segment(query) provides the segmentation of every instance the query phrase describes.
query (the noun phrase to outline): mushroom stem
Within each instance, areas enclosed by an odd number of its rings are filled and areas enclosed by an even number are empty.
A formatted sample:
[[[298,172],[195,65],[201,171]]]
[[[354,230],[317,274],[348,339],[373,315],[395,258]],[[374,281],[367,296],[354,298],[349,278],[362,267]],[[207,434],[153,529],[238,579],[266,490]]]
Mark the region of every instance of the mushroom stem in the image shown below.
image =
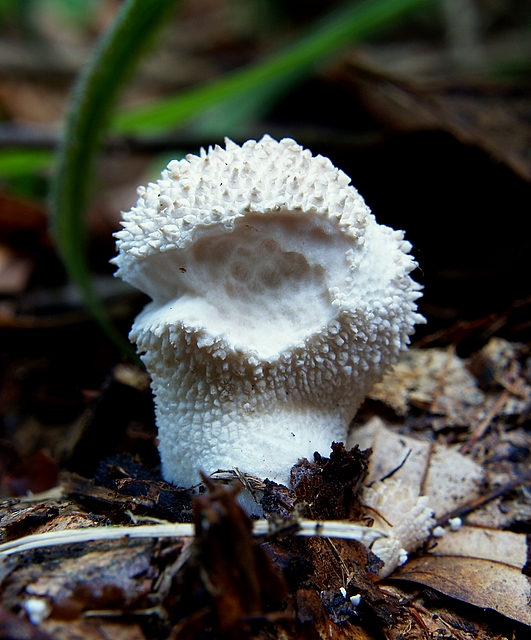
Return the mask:
[[[135,324],[131,336],[146,354],[142,356],[151,375],[155,396],[163,475],[167,480],[186,487],[199,479],[199,468],[209,474],[220,469],[238,468],[283,484],[289,484],[290,467],[301,457],[312,458],[314,451],[328,452],[332,441],[345,442],[349,422],[354,412],[351,396],[343,393],[338,378],[338,372],[330,370],[329,380],[323,380],[320,372],[314,376],[312,368],[302,376],[297,361],[302,352],[289,355],[289,360],[273,362],[242,354],[228,353],[228,346],[217,342],[201,345],[201,332],[182,327],[174,340],[167,334],[145,344],[146,326],[140,317]],[[324,392],[336,401],[319,402]]]

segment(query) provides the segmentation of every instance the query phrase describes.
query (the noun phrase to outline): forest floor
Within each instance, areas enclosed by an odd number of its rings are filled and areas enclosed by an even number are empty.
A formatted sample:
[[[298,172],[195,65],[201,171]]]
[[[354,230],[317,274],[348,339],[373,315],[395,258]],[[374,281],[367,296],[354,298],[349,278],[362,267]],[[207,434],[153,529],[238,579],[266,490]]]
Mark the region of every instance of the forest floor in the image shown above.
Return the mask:
[[[0,533],[0,637],[16,639],[186,638],[527,639],[531,623],[528,540],[531,529],[531,292],[530,284],[531,88],[523,68],[530,58],[516,17],[503,14],[475,52],[483,60],[509,60],[511,51],[521,52],[520,71],[502,79],[473,69],[454,68],[435,28],[423,17],[409,30],[352,49],[289,92],[259,120],[232,134],[237,142],[264,134],[291,137],[346,171],[381,223],[405,230],[420,266],[413,276],[425,286],[419,309],[426,319],[398,366],[373,390],[353,421],[349,441],[296,466],[291,488],[248,480],[270,523],[269,532],[253,536],[253,523],[234,500],[235,477],[214,478],[194,492],[167,484],[160,476],[152,398],[147,373],[124,359],[89,316],[75,288],[68,282],[49,234],[46,204],[49,170],[0,175]],[[71,81],[118,4],[108,1],[89,25],[63,32],[49,16],[28,40],[12,24],[0,32],[1,147],[54,148]],[[100,159],[88,222],[88,254],[98,293],[124,336],[146,299],[112,277],[113,237],[121,212],[134,204],[136,186],[155,178],[167,159],[221,141],[222,133],[203,124],[162,139],[109,139]],[[218,22],[221,1],[191,5],[125,99],[163,95],[261,55],[248,22]],[[372,522],[360,499],[361,486],[386,478],[402,481],[429,498],[439,529],[404,565],[382,580],[378,559],[361,543],[337,537],[296,535],[302,521]],[[178,523],[171,537],[97,539],[101,529],[163,525]],[[95,539],[64,539],[56,546],[49,534],[89,530]]]

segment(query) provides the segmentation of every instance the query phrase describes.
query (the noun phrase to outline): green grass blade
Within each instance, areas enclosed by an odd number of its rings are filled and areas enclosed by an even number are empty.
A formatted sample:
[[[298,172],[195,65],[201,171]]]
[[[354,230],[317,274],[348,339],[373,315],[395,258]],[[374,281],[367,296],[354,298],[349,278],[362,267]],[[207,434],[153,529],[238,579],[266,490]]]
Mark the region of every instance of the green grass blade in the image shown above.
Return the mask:
[[[303,37],[293,44],[259,62],[226,75],[219,79],[181,93],[174,97],[159,101],[155,104],[131,108],[116,115],[112,124],[113,130],[119,133],[152,134],[161,133],[193,119],[216,104],[249,94],[266,84],[289,78],[295,74],[308,73],[314,65],[336,53],[349,43],[367,36],[400,19],[410,12],[434,0],[366,0],[362,2],[349,3],[320,21]]]
[[[0,179],[8,179],[37,173],[47,170],[52,166],[53,154],[50,150],[44,149],[18,148],[0,149]]]
[[[91,311],[113,340],[125,351],[131,353],[131,347],[121,336],[109,320],[102,304],[92,289],[84,243],[84,216],[94,160],[121,87],[134,70],[143,53],[177,0],[125,0],[112,27],[102,40],[92,60],[80,78],[75,91],[63,141],[56,158],[56,171],[51,195],[52,232],[70,278],[79,286]],[[262,61],[217,80],[151,106],[129,110],[115,117],[112,124],[115,131],[121,133],[146,133],[161,132],[190,120],[217,105],[240,99],[252,93],[263,91],[266,86],[279,87],[301,73],[309,73],[315,64],[337,52],[348,43],[369,35],[432,0],[366,0],[348,4],[321,21],[303,37],[290,46]]]
[[[93,57],[80,77],[74,91],[63,140],[57,155],[56,170],[51,189],[51,228],[60,254],[69,276],[80,288],[90,310],[116,344],[131,355],[132,348],[111,323],[101,302],[95,294],[91,285],[84,240],[85,228],[83,219],[88,197],[94,161],[111,113],[120,90],[135,68],[141,57],[164,22],[169,12],[176,4],[177,0],[126,0],[122,5],[112,26],[100,42]]]

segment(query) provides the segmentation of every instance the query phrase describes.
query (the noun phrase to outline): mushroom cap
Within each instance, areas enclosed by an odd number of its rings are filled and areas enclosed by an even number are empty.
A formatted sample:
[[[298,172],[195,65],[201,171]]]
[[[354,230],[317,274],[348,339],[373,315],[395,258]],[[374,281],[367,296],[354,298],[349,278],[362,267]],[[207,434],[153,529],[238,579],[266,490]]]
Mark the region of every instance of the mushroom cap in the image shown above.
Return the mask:
[[[117,233],[117,275],[153,298],[135,322],[130,337],[136,344],[151,374],[156,403],[163,471],[166,478],[181,484],[192,483],[198,465],[208,472],[233,467],[286,483],[292,463],[318,449],[326,453],[332,441],[345,441],[348,424],[370,388],[397,359],[421,317],[415,310],[420,287],[408,275],[416,266],[402,232],[378,224],[347,175],[322,156],[314,156],[291,139],[276,141],[266,136],[239,146],[227,139],[225,148],[217,147],[169,164],[158,181],[139,188],[137,205],[123,215],[123,229]]]

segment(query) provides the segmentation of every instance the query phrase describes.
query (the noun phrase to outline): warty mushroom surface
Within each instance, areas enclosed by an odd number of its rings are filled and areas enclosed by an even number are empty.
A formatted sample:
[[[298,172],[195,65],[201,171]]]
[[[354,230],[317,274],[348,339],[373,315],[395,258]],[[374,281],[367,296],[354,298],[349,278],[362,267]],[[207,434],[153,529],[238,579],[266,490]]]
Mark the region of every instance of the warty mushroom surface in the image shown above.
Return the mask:
[[[266,135],[259,141],[249,140],[240,147],[227,139],[225,149],[219,146],[168,164],[157,182],[139,188],[137,205],[123,215],[123,229],[117,233],[117,275],[153,298],[135,321],[130,334],[153,380],[163,477],[186,487],[198,482],[200,469],[209,474],[220,469],[234,469],[288,485],[290,468],[301,457],[311,458],[316,450],[327,455],[332,441],[345,442],[349,424],[368,391],[397,360],[421,318],[414,302],[422,294],[409,274],[416,266],[403,233],[378,224],[347,175],[322,156],[314,156],[291,139],[277,141]]]

